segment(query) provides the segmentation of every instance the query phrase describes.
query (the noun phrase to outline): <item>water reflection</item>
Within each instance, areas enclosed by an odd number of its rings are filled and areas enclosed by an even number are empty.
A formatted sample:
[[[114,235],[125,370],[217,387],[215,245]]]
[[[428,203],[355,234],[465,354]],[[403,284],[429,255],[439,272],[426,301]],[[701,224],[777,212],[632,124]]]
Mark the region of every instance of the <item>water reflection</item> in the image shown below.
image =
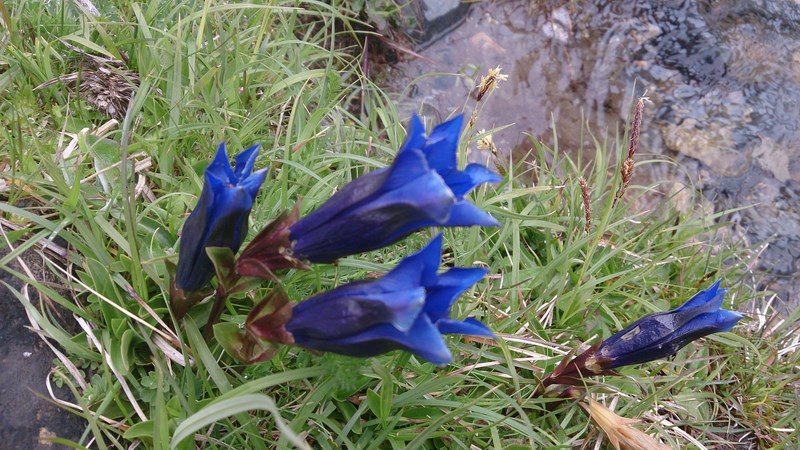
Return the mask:
[[[632,96],[647,91],[654,104],[646,115],[641,150],[676,159],[682,164],[679,172],[666,163],[636,171],[640,179],[669,177],[701,189],[717,210],[741,205],[758,204],[733,218],[752,242],[771,242],[758,264],[772,275],[763,281],[793,305],[800,304],[800,113],[800,5],[790,0],[615,2],[594,0],[537,2],[519,1],[477,3],[468,13],[463,25],[422,51],[433,62],[415,59],[395,67],[398,91],[412,79],[435,71],[459,73],[420,79],[415,89],[406,90],[399,102],[408,112],[421,104],[443,116],[476,104],[467,97],[476,77],[490,67],[502,66],[509,79],[493,96],[482,111],[477,126],[485,129],[514,124],[494,136],[499,150],[522,155],[529,148],[527,133],[548,142],[553,122],[557,125],[560,148],[574,150],[591,143],[582,123],[596,134],[613,133],[624,121]]]

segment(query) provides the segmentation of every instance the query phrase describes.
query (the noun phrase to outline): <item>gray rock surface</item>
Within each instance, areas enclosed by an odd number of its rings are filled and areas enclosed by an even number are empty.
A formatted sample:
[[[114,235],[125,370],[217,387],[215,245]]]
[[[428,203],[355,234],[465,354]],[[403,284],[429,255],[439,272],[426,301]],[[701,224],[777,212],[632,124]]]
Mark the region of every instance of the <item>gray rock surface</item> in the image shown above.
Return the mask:
[[[468,99],[473,83],[490,68],[501,66],[509,78],[481,107],[478,130],[514,124],[493,136],[500,153],[524,156],[530,148],[528,134],[546,142],[551,139],[553,122],[557,126],[560,151],[574,152],[583,145],[593,153],[592,137],[584,127],[587,123],[594,136],[614,135],[626,118],[633,98],[646,91],[653,103],[646,108],[639,157],[668,157],[682,165],[652,164],[636,171],[634,182],[646,184],[653,180],[674,180],[674,191],[686,186],[698,188],[715,211],[744,206],[750,207],[724,219],[736,221],[735,230],[752,245],[769,244],[756,263],[763,287],[776,291],[789,309],[800,305],[800,195],[800,3],[789,0],[746,0],[737,2],[653,1],[607,2],[598,0],[537,2],[511,1],[477,3],[471,8],[463,25],[422,52],[427,59],[408,61],[393,73],[394,90],[411,94],[398,102],[409,111],[424,105],[444,117],[465,107],[468,115],[475,102]],[[434,71],[455,75],[424,78],[408,90],[411,81]]]

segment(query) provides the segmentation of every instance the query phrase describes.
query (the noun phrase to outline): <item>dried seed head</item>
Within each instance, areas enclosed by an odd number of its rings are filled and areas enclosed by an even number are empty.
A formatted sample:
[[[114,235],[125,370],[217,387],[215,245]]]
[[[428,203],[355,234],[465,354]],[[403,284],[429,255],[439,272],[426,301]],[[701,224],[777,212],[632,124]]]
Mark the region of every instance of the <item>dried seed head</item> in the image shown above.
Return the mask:
[[[481,101],[481,99],[495,89],[500,81],[506,81],[509,76],[501,74],[502,67],[498,66],[495,68],[489,70],[487,76],[481,78],[481,80],[477,86],[478,92],[476,98],[477,101]]]
[[[477,143],[477,148],[480,150],[485,150],[490,151],[493,155],[497,156],[498,151],[496,146],[493,141],[493,134],[486,134],[478,140]],[[480,130],[477,134],[484,134],[486,130]]]
[[[637,102],[633,121],[631,125],[628,153],[626,158],[623,162],[621,169],[622,187],[617,193],[614,204],[624,195],[631,181],[635,165],[633,158],[638,148],[640,132],[645,101],[650,100],[646,97],[642,95]]]
[[[628,153],[627,158],[632,158],[638,149],[638,145],[644,105],[644,101],[648,100],[646,96],[641,96],[636,105],[634,117],[631,128]]]
[[[590,194],[588,185],[586,181],[583,177],[579,177],[579,181],[585,214],[585,232],[588,234],[591,228],[591,213]]]
[[[478,115],[477,110],[473,110],[471,116],[469,123],[469,128],[474,128],[475,125],[477,120]]]
[[[623,184],[621,192],[624,193],[630,183],[635,165],[633,158],[629,158],[624,161],[622,165],[621,172]]]

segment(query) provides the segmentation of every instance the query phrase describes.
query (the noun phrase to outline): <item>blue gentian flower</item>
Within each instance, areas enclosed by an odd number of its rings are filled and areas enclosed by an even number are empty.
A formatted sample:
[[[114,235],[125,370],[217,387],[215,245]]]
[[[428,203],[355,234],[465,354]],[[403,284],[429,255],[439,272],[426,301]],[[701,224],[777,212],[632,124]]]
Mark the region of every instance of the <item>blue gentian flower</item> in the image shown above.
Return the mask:
[[[177,287],[187,292],[196,291],[208,283],[214,275],[214,268],[205,251],[206,247],[227,247],[236,253],[247,233],[248,219],[254,200],[261,185],[265,180],[267,168],[251,174],[258,151],[259,145],[252,146],[235,157],[235,168],[231,168],[224,141],[219,147],[214,159],[205,171],[205,182],[196,206],[184,224],[181,238],[178,264],[175,282]]]
[[[598,343],[574,358],[571,353],[550,373],[544,378],[538,392],[550,385],[558,384],[567,385],[581,385],[585,383],[584,378],[600,375],[618,375],[613,369],[623,366],[647,362],[671,356],[688,343],[699,338],[713,333],[729,331],[744,316],[740,313],[721,309],[726,289],[720,289],[718,280],[711,288],[698,293],[680,307],[671,311],[647,315],[602,342]]]
[[[453,268],[442,274],[436,274],[440,261],[442,239],[440,235],[419,252],[402,260],[393,270],[380,279],[353,282],[310,298],[294,306],[291,317],[284,327],[293,337],[295,344],[311,349],[361,357],[369,357],[397,349],[409,351],[439,366],[448,364],[453,358],[443,338],[442,334],[460,334],[493,337],[492,331],[473,317],[462,321],[450,319],[450,310],[453,303],[463,292],[485,275],[486,271],[481,268]]]
[[[398,241],[413,232],[431,226],[500,226],[495,219],[465,199],[464,195],[482,183],[501,181],[499,176],[481,164],[470,164],[462,172],[457,169],[456,153],[463,116],[458,116],[435,127],[429,135],[425,134],[424,125],[415,114],[412,118],[409,133],[392,166],[366,174],[348,184],[316,210],[290,227],[290,240],[294,242],[293,253],[295,257],[313,262],[331,262],[342,257],[384,247]]]
[[[720,281],[717,281],[712,287],[697,294],[680,307],[671,311],[648,315],[640,319],[601,343],[596,353],[598,361],[608,360],[600,364],[609,369],[656,360],[670,356],[692,341],[710,334],[728,331],[744,316],[740,313],[721,309],[726,289],[719,289]]]

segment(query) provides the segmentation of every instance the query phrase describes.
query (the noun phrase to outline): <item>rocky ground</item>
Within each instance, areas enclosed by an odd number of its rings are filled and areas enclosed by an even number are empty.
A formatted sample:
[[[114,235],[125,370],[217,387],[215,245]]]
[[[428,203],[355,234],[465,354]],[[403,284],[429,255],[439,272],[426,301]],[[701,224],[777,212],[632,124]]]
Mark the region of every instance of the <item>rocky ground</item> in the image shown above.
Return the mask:
[[[0,405],[0,450],[44,450],[68,447],[52,443],[49,439],[59,437],[78,441],[86,424],[82,418],[54,404],[46,386],[46,380],[54,365],[54,354],[44,342],[30,327],[30,321],[20,300],[3,284],[7,283],[17,290],[22,289],[22,283],[4,271],[0,270],[0,315],[4,322],[0,330]],[[70,392],[65,388],[53,387],[56,397],[69,401],[74,401]],[[31,266],[35,267],[36,257],[30,252],[26,258]],[[11,263],[12,270],[20,270],[18,263]],[[0,258],[8,252],[0,249]],[[31,292],[32,298],[37,298],[35,293]]]

